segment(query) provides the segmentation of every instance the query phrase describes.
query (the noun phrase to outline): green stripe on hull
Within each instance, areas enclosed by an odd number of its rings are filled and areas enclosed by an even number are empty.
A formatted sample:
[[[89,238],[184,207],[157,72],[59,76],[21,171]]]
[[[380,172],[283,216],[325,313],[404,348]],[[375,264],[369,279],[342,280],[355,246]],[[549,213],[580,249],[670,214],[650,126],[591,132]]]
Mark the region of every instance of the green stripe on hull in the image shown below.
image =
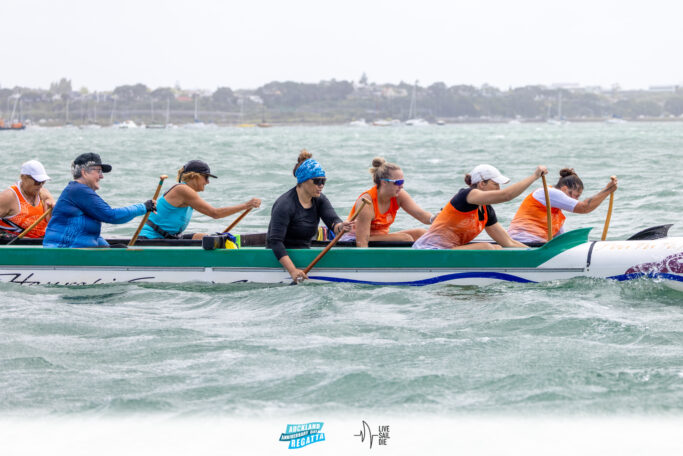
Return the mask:
[[[50,249],[38,247],[0,247],[0,266],[117,266],[169,268],[178,267],[255,268],[282,268],[271,251],[263,248],[244,248],[237,250],[208,250],[180,247],[168,248],[120,249]],[[406,248],[333,248],[318,264],[318,268],[393,268],[532,268],[537,267],[558,254],[571,248],[586,242],[590,228],[569,231],[540,248],[524,250],[519,249],[489,250],[418,250]],[[290,250],[290,258],[300,267],[307,265],[316,257],[320,249]]]

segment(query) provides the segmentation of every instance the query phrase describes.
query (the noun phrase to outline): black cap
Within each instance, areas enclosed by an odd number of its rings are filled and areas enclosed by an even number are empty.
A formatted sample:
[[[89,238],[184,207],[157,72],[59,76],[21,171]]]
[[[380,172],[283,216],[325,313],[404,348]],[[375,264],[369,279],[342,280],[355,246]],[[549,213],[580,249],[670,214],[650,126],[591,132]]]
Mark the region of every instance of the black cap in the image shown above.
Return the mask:
[[[201,174],[207,175],[213,178],[217,178],[218,177],[212,174],[209,167],[207,163],[200,160],[191,160],[184,165],[184,173],[195,172]]]
[[[85,153],[80,155],[72,162],[76,165],[85,165],[89,163],[93,163],[97,165],[101,166],[103,173],[107,173],[112,170],[112,166],[108,164],[103,164],[99,154],[93,153]]]

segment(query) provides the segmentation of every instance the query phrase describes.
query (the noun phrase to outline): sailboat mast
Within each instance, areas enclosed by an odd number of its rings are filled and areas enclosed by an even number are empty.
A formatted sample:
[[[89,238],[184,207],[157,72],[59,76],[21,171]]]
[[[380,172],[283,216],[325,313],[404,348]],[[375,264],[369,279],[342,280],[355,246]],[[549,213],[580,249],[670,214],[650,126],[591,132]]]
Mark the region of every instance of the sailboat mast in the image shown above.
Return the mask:
[[[12,111],[10,117],[10,123],[13,122],[15,122],[15,115],[17,107],[17,103],[20,97],[20,93],[15,96],[15,99]]]
[[[416,80],[414,84],[409,111],[409,116],[408,114],[409,119],[413,119],[416,115],[416,93],[418,81]]]
[[[114,125],[115,112],[116,110],[117,98],[114,98],[113,108],[112,109],[110,119],[110,124]]]

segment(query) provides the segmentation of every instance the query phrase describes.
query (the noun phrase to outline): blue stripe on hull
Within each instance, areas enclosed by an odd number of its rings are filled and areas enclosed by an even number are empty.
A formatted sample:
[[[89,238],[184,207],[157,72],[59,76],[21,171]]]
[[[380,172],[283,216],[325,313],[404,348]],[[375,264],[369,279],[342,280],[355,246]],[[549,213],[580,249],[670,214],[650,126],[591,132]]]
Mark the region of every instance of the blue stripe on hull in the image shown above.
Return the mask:
[[[486,278],[504,281],[522,283],[536,283],[536,282],[516,276],[508,274],[496,272],[463,272],[443,275],[415,281],[395,282],[381,282],[369,281],[323,276],[309,276],[310,279],[332,282],[343,283],[350,283],[376,285],[391,285],[414,286],[424,286],[458,279],[477,278]]]
[[[613,276],[607,278],[619,281],[624,281],[633,280],[644,277],[654,279],[663,279],[681,282],[683,282],[683,277],[675,274],[652,272],[654,273],[635,273],[625,274]]]

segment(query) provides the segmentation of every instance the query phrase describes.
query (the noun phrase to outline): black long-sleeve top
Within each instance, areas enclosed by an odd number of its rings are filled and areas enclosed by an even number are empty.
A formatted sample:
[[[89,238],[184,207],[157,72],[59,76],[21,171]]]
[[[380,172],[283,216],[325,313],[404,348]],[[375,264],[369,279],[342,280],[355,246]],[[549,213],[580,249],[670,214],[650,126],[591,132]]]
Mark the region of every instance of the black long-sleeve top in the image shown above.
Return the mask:
[[[266,247],[273,250],[277,260],[287,255],[286,248],[310,248],[312,240],[318,229],[319,220],[323,220],[329,230],[333,230],[334,225],[343,221],[338,216],[324,193],[319,197],[312,198],[312,206],[306,210],[299,201],[295,186],[277,199],[272,208],[271,217],[267,234]]]

